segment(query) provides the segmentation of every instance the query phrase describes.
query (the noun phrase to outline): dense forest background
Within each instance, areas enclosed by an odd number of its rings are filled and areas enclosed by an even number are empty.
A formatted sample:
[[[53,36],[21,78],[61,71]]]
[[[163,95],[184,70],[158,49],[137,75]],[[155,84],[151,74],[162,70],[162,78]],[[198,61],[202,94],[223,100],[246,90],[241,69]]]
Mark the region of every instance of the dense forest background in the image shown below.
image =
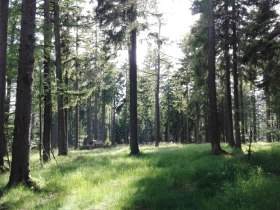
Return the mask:
[[[27,179],[29,172],[29,149],[39,149],[41,160],[46,162],[50,160],[54,149],[58,148],[58,155],[68,155],[68,148],[81,148],[89,144],[93,139],[101,141],[107,146],[119,144],[130,144],[131,154],[139,154],[138,144],[154,143],[157,147],[162,142],[191,143],[211,142],[214,153],[221,153],[220,141],[227,142],[231,147],[241,148],[241,143],[261,141],[274,142],[280,139],[280,126],[279,87],[280,81],[279,0],[241,1],[232,0],[220,1],[193,0],[191,9],[194,15],[199,13],[199,18],[179,45],[184,55],[179,62],[161,52],[162,48],[168,44],[168,37],[161,36],[161,30],[164,25],[164,15],[159,11],[156,0],[111,0],[86,1],[68,0],[46,0],[37,2],[33,0],[1,0],[0,7],[0,67],[1,71],[0,122],[0,167],[5,168],[4,158],[12,153],[12,167],[10,184]],[[137,67],[137,36],[142,33],[147,34],[146,39],[140,41],[147,43],[145,62]],[[129,59],[124,59],[124,51],[128,51],[125,56]]]

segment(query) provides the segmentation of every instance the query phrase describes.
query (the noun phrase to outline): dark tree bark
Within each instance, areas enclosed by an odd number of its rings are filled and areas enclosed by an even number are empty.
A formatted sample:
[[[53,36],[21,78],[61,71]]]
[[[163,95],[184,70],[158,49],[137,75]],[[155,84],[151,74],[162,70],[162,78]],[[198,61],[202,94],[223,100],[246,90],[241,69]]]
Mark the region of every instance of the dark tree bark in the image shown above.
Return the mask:
[[[215,73],[216,69],[215,64],[215,37],[214,16],[214,2],[213,0],[209,0],[209,5],[208,36],[208,83],[209,105],[209,116],[210,136],[210,140],[212,143],[212,152],[215,154],[221,154],[222,152],[220,145],[220,139],[218,123],[217,101],[216,94],[216,90]]]
[[[45,0],[44,5],[44,19],[45,23],[44,24],[44,114],[43,147],[43,161],[46,162],[50,160],[51,138],[52,113],[52,106],[51,85],[51,78],[50,65],[51,41],[52,37],[50,11],[50,0]]]
[[[243,79],[240,75],[240,84],[239,82],[240,89],[239,87],[240,91],[240,110],[241,126],[241,141],[243,144],[246,143],[245,137],[246,129],[246,122],[244,112],[243,91]]]
[[[156,81],[155,100],[155,146],[159,146],[159,143],[161,139],[161,133],[160,129],[161,125],[160,116],[160,101],[159,97],[160,81],[160,77],[161,59],[160,53],[161,49],[161,42],[160,38],[161,34],[161,15],[158,15],[159,31],[158,29],[157,42],[158,51],[157,54],[157,64]]]
[[[101,131],[100,129],[101,138],[100,140],[104,142],[105,142],[106,138],[106,121],[105,123],[106,119],[106,92],[105,89],[102,93],[102,101],[101,116]]]
[[[225,41],[224,49],[225,57],[225,81],[226,85],[225,96],[225,111],[226,131],[226,139],[228,143],[231,147],[235,146],[233,130],[233,126],[232,107],[231,86],[230,77],[230,64],[229,47],[230,43],[229,30],[229,18],[226,18],[225,21],[224,25]],[[228,14],[228,5],[226,0],[225,2],[225,9],[227,16]]]
[[[29,185],[32,183],[30,179],[29,171],[30,141],[30,132],[32,97],[33,70],[34,68],[34,59],[35,37],[34,38],[35,29],[36,0],[23,0],[22,2],[21,15],[22,13],[19,57],[18,77],[17,82],[16,105],[15,115],[14,132],[14,136],[12,150],[12,163],[10,176],[8,186],[11,186],[15,184],[22,183]]]
[[[63,72],[61,62],[61,47],[60,26],[60,20],[59,16],[60,12],[59,4],[59,0],[54,0],[54,22],[55,42],[56,62],[55,61],[56,67],[56,71],[58,83],[58,155],[67,155],[68,153],[68,148],[66,135],[65,120],[65,113],[63,107],[64,103],[63,88]]]
[[[53,116],[52,123],[51,138],[51,142],[52,148],[57,148],[58,146],[58,122],[57,122],[58,120],[57,113],[54,113]]]
[[[116,127],[115,129],[116,119],[115,115],[116,111],[116,108],[115,97],[113,101],[113,106],[111,112],[111,141],[112,145],[115,145],[116,143],[116,131],[115,133]]]
[[[98,107],[98,90],[96,90],[94,94],[94,121],[93,119],[94,124],[93,127],[94,139],[99,140],[99,134],[98,129],[99,131],[98,126],[99,128],[98,123],[99,125],[98,116],[98,112],[99,108]]]
[[[92,112],[91,99],[91,95],[87,100],[87,141],[88,143],[93,139],[92,134]]]
[[[65,134],[66,144],[68,148],[69,136],[69,108],[67,107],[68,108],[64,108],[64,120],[65,130]],[[68,91],[69,87],[69,80],[68,75],[69,73],[67,68],[66,70],[64,81],[65,81],[64,86],[65,84],[65,89],[62,91],[64,92]],[[68,104],[69,102],[69,96],[66,94],[64,97],[64,104]],[[66,60],[68,59],[67,57]]]
[[[253,117],[253,129],[252,133],[253,133],[252,137],[254,142],[258,141],[257,140],[257,113],[256,102],[255,89],[252,84],[251,89],[252,91],[253,89],[253,93],[251,97],[251,101],[253,105],[253,109],[252,113]]]
[[[270,99],[270,92],[269,87],[266,87],[265,90],[265,94],[266,110],[266,137],[268,142],[271,142],[272,140],[271,133],[270,133],[272,125],[271,127],[271,116]]]
[[[200,144],[199,133],[200,128],[199,130],[200,124],[199,126],[200,118],[200,110],[198,102],[196,102],[195,105],[195,111],[196,109],[195,114],[196,118],[195,123],[195,136],[194,134],[195,138],[195,141],[198,145],[199,142]]]
[[[78,149],[79,147],[79,132],[80,128],[79,130],[80,124],[79,125],[80,115],[80,110],[79,101],[78,101],[75,108],[75,141],[74,139],[75,143],[75,149]],[[77,78],[75,83],[75,87],[76,91],[79,91],[79,79]]]
[[[137,44],[137,28],[134,26],[130,33],[130,39],[129,60],[129,70],[130,92],[130,145],[131,155],[136,155],[139,153],[138,140],[138,135],[137,104],[137,58],[136,54]],[[132,2],[131,14],[129,14],[130,18],[130,22],[131,24],[135,24],[137,15],[137,1],[135,0]]]
[[[4,157],[6,153],[6,148],[7,143],[5,135],[5,102],[6,82],[6,67],[7,63],[6,59],[7,51],[7,34],[8,16],[8,12],[9,0],[1,0],[0,3],[0,171],[4,166]]]
[[[75,107],[75,140],[75,149],[78,149],[79,147],[79,131],[80,123],[79,125],[80,115],[80,110],[79,99]],[[80,76],[78,72],[79,72],[79,70],[80,64],[78,60],[79,44],[79,38],[78,27],[76,30],[76,59],[75,66],[77,74],[75,84],[75,90],[78,91],[79,91],[79,76]]]
[[[238,84],[239,76],[237,62],[237,35],[236,16],[236,3],[234,0],[232,4],[233,10],[232,9],[233,17],[232,29],[233,35],[232,35],[233,55],[233,70],[234,90],[234,117],[235,137],[235,147],[241,149],[241,141],[240,124],[240,120],[239,101],[239,95]]]

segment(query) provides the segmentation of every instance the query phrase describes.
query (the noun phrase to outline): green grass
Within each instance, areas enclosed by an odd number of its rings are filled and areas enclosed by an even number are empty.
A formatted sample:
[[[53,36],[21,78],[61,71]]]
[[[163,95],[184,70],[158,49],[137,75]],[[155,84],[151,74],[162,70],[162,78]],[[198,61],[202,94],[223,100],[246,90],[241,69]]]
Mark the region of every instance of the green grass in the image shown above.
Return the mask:
[[[280,144],[271,144],[259,143],[253,145],[253,155],[251,161],[248,161],[244,154],[236,151],[232,151],[236,156],[215,156],[211,154],[209,145],[162,145],[158,148],[151,146],[141,147],[141,154],[136,157],[129,156],[128,147],[118,147],[107,149],[98,149],[90,151],[71,151],[69,157],[57,157],[58,163],[52,162],[47,164],[42,168],[38,162],[38,154],[33,154],[31,158],[31,174],[37,181],[40,186],[39,190],[29,189],[23,186],[18,186],[8,190],[4,189],[0,195],[0,209],[96,209],[100,210],[129,209],[208,209],[212,210],[221,209],[250,209],[254,210],[261,209],[280,209]],[[0,188],[3,189],[8,180],[8,174],[1,175]],[[224,144],[225,149],[229,150]]]

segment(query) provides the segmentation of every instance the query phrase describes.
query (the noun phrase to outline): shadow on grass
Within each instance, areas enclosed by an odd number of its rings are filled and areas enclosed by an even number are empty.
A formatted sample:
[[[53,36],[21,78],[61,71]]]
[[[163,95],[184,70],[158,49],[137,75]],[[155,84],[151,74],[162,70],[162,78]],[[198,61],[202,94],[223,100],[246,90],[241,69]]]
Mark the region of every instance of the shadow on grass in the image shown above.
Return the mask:
[[[260,167],[267,173],[272,174],[278,176],[280,176],[280,148],[279,146],[277,147],[272,147],[272,148],[268,150],[264,150],[253,153],[252,157],[250,161],[251,165],[253,166]]]
[[[280,203],[277,198],[280,192],[280,183],[275,179],[268,180],[265,173],[263,173],[257,168],[251,165],[240,150],[238,157],[216,156],[210,155],[209,151],[205,150],[200,151],[196,149],[192,150],[181,150],[167,151],[163,149],[164,152],[159,151],[152,153],[143,154],[142,158],[147,159],[152,168],[159,169],[153,171],[150,175],[139,180],[134,187],[138,190],[126,204],[122,209],[265,209],[279,209]],[[279,156],[279,151],[272,155]]]

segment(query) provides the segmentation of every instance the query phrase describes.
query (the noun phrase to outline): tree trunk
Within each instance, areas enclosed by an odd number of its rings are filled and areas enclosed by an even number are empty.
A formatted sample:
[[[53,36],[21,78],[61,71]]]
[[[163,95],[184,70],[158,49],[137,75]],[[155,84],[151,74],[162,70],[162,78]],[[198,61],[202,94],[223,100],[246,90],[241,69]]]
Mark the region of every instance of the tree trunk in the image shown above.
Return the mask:
[[[12,85],[12,79],[11,75],[7,75],[7,86],[6,90],[7,92],[5,100],[5,113],[7,114],[5,117],[5,126],[8,127],[10,112],[11,101]],[[15,43],[16,28],[17,18],[19,17],[16,17],[13,21],[11,28],[10,41],[10,47],[8,48],[13,48],[13,47]],[[9,63],[8,62],[7,69],[13,70],[11,69],[15,68],[13,64]],[[6,129],[6,137],[8,137],[8,129]],[[8,138],[6,141],[8,142]]]
[[[167,131],[166,137],[167,135],[166,141],[169,142],[170,142],[170,101],[168,98],[168,103],[167,107],[168,105],[167,110],[167,126],[166,131],[167,129],[166,133]],[[187,131],[188,133],[188,130]]]
[[[101,118],[101,132],[100,130],[101,136],[101,141],[105,142],[106,138],[105,140],[106,132],[106,121],[105,123],[106,119],[106,91],[104,90],[102,94],[102,103]]]
[[[6,81],[6,67],[7,63],[6,59],[7,51],[7,34],[8,16],[8,12],[9,0],[1,0],[0,3],[0,30],[1,28],[0,35],[0,87],[0,172],[2,171],[1,170],[4,166],[4,157],[6,153],[7,142],[5,136],[5,103]]]
[[[213,0],[209,0],[209,13],[210,11],[208,26],[208,79],[209,109],[210,113],[209,114],[210,137],[210,139],[211,143],[212,141],[212,152],[215,154],[221,154],[220,140],[218,124],[217,100],[216,95],[216,90],[215,73],[216,69],[215,64],[215,37],[214,16],[214,2]]]
[[[226,139],[228,143],[231,147],[235,146],[233,130],[233,126],[232,107],[231,86],[230,77],[230,64],[229,47],[230,43],[229,30],[229,18],[225,18],[225,29],[224,27],[225,34],[225,45],[224,49],[225,57],[225,82],[226,86],[225,95],[225,107],[226,135]],[[226,0],[225,2],[225,9],[227,15],[228,13],[228,5]]]
[[[160,38],[161,34],[161,20],[159,15],[158,19],[159,23],[159,29],[157,37],[157,44],[158,48],[157,60],[157,64],[156,81],[155,100],[155,146],[159,146],[159,143],[161,139],[161,133],[160,129],[161,125],[160,118],[160,106],[159,97],[160,81],[160,77],[161,59],[160,53],[161,49],[161,42]]]
[[[76,73],[75,89],[78,93],[79,89],[79,79],[80,73],[79,75],[80,69],[79,71],[80,64],[78,59],[79,47],[79,38],[78,27],[76,30],[76,59],[75,63]],[[79,147],[79,128],[80,126],[79,121],[80,117],[80,113],[79,98],[75,107],[75,140],[75,149],[78,149]],[[77,20],[78,22],[78,17]]]
[[[87,140],[88,144],[93,138],[92,133],[92,113],[91,100],[91,96],[90,96],[87,101]]]
[[[190,127],[189,118],[189,114],[187,110],[186,117],[186,135],[187,137],[186,142],[191,143]],[[186,101],[188,105],[189,103],[189,84],[187,84],[186,89]]]
[[[272,140],[270,130],[271,132],[271,118],[270,101],[270,94],[269,87],[266,87],[265,89],[265,93],[266,109],[266,137],[268,142],[271,142]]]
[[[115,130],[117,129],[115,129],[116,125],[115,127],[116,119],[115,114],[116,110],[115,95],[113,101],[113,106],[111,112],[112,113],[111,116],[111,140],[112,145],[115,145],[116,143],[116,134]]]
[[[36,0],[23,0],[22,2],[21,15],[22,13],[19,56],[18,77],[17,82],[16,105],[15,115],[14,130],[14,136],[12,150],[12,160],[11,171],[8,186],[20,183],[24,183],[30,186],[31,182],[29,172],[30,140],[30,132],[32,97],[33,70],[34,68],[34,59],[35,37],[34,38],[35,29]]]
[[[43,93],[42,92],[42,72],[43,71],[39,70],[39,105],[38,103],[39,109],[39,154],[41,164],[42,162],[42,146],[43,148],[42,143],[43,143],[42,140],[42,128],[43,124],[42,119],[42,99],[43,101],[42,97]],[[33,125],[33,121],[32,124],[32,128],[31,126],[32,131],[34,129]],[[34,137],[30,138],[33,139],[33,138]]]
[[[75,108],[75,141],[74,139],[75,143],[75,149],[78,149],[79,147],[79,131],[80,123],[79,125],[80,115],[80,111],[79,102],[78,100]],[[78,77],[76,78],[75,87],[76,91],[79,91],[79,81]]]
[[[12,81],[11,77],[7,77],[7,92],[5,100],[5,112],[6,114],[4,119],[5,121],[5,126],[7,127],[9,122],[10,109],[11,103],[11,95]],[[7,132],[6,135],[7,136],[8,136]],[[6,130],[7,131],[9,129],[6,129]]]
[[[51,142],[52,148],[57,148],[58,144],[58,122],[57,122],[58,120],[57,113],[54,113],[53,116],[52,123],[52,127],[51,134],[52,132],[51,138]]]
[[[94,94],[94,122],[93,129],[94,139],[99,140],[99,134],[98,129],[99,131],[98,127],[99,129],[98,123],[99,125],[98,120],[98,109],[99,111],[98,104],[98,90],[96,90]]]
[[[56,62],[55,61],[56,66],[56,70],[58,85],[57,83],[58,89],[58,140],[58,155],[67,155],[68,153],[68,148],[66,136],[65,123],[65,113],[63,107],[64,103],[63,88],[63,75],[61,61],[61,49],[60,28],[60,21],[59,13],[60,15],[59,8],[59,0],[54,0],[54,22],[55,42]]]
[[[239,87],[240,91],[240,110],[241,126],[241,141],[243,144],[246,143],[245,137],[246,129],[246,124],[244,112],[244,108],[243,95],[243,80],[241,76],[240,79],[240,89]]]
[[[65,120],[64,118],[65,128],[65,134],[66,144],[68,148],[69,136],[69,108],[67,107],[68,108],[64,108],[64,116]],[[65,84],[65,88],[64,92],[68,91],[69,87],[68,69],[66,69],[65,78],[64,77]],[[69,98],[67,94],[64,97],[64,104],[68,104],[69,102]],[[66,60],[68,59],[67,57]]]
[[[253,89],[252,99],[253,107],[253,141],[256,142],[257,140],[257,113],[256,102],[255,89],[254,87],[250,88]]]
[[[50,11],[50,0],[45,0],[44,7],[44,22],[45,20],[44,27],[44,120],[43,141],[43,161],[46,162],[50,160],[51,135],[52,115],[52,106],[51,85],[50,59],[51,49],[51,41],[52,37]]]
[[[136,155],[139,153],[138,140],[138,136],[137,103],[137,58],[136,54],[137,48],[137,30],[136,26],[132,26],[135,27],[131,29],[130,36],[129,58],[129,70],[130,92],[130,145],[131,155]],[[137,15],[137,2],[138,1],[134,0],[133,1],[131,5],[130,20],[129,20],[131,24],[132,25],[136,23]]]
[[[240,122],[239,100],[238,83],[239,76],[238,72],[237,61],[237,37],[236,18],[236,4],[235,0],[233,2],[233,11],[232,9],[233,17],[232,29],[233,33],[232,37],[233,53],[233,70],[234,90],[234,117],[235,137],[235,147],[241,149]]]
[[[195,141],[197,144],[200,143],[199,136],[199,129],[200,115],[200,111],[198,102],[196,102],[195,105],[196,114],[194,115],[196,115],[195,130]]]

